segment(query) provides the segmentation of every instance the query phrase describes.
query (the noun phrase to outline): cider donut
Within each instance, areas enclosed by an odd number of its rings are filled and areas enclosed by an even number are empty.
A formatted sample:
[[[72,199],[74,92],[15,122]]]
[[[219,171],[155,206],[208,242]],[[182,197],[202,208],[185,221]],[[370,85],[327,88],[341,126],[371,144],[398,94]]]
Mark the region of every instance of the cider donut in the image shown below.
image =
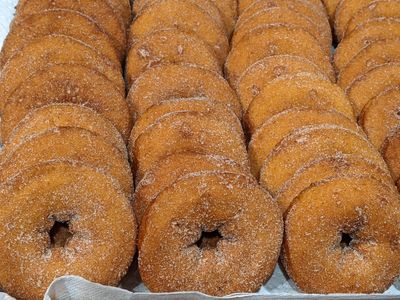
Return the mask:
[[[152,106],[166,100],[176,98],[205,97],[222,103],[234,111],[236,115],[240,118],[242,113],[240,103],[235,93],[222,76],[216,73],[197,66],[179,64],[168,64],[153,67],[145,72],[135,81],[130,90],[127,97],[127,101],[134,119],[135,120]]]
[[[259,186],[253,178],[235,173],[219,172],[192,173],[180,179],[159,194],[145,216],[140,229],[138,245],[139,250],[139,272],[146,286],[153,292],[166,292],[196,290],[207,294],[220,296],[238,292],[256,292],[274,270],[279,254],[283,229],[280,212],[275,202]]]
[[[391,133],[395,129],[400,126],[399,114],[400,104],[400,92],[398,88],[390,88],[369,101],[364,107],[359,119],[359,123],[370,140],[375,147],[380,150],[385,140]]]
[[[318,9],[311,3],[307,0],[267,0],[269,1],[261,0],[256,0],[244,11],[240,15],[236,25],[238,26],[247,19],[258,12],[265,9],[277,7],[291,10],[305,16],[314,21],[317,26],[321,32],[326,32],[331,30],[325,10]]]
[[[337,6],[335,16],[335,21],[334,28],[338,41],[342,40],[345,36],[346,30],[350,21],[355,14],[361,9],[370,5],[370,4],[376,0],[350,0],[352,1],[345,0],[341,0]]]
[[[39,13],[25,16],[22,18],[15,18],[10,27],[10,31],[5,41],[9,48],[5,54],[5,58],[9,58],[21,48],[25,45],[37,38],[52,34],[56,34],[69,36],[81,41],[100,52],[119,66],[124,54],[123,50],[117,49],[115,44],[107,34],[103,32],[99,26],[89,17],[76,11],[63,9],[44,10]]]
[[[379,40],[398,39],[400,35],[400,19],[377,18],[379,19],[372,19],[353,30],[350,35],[341,41],[336,49],[333,62],[336,70],[340,72],[359,52],[362,49],[367,45]]]
[[[234,47],[244,36],[252,30],[261,25],[280,24],[286,24],[302,28],[309,33],[316,39],[327,54],[330,54],[332,41],[331,30],[321,31],[313,21],[313,20],[306,16],[284,7],[272,7],[257,12],[250,17],[243,19],[237,25],[230,44]]]
[[[211,48],[202,40],[192,34],[182,32],[176,29],[166,29],[153,32],[148,35],[136,43],[132,45],[127,56],[126,69],[126,79],[129,87],[143,72],[152,67],[164,63],[184,63],[197,65],[209,70],[220,73],[222,72],[220,64]]]
[[[293,175],[294,176],[284,183],[283,187],[277,192],[275,199],[279,205],[284,215],[294,199],[295,199],[305,190],[317,182],[330,180],[338,178],[361,176],[369,177],[393,186],[393,180],[387,168],[377,165],[376,163],[355,155],[336,154],[336,155],[321,157],[305,165]]]
[[[382,293],[388,288],[399,274],[400,266],[400,251],[399,244],[400,230],[398,221],[400,217],[399,197],[392,185],[389,186],[368,177],[352,177],[348,178],[339,178],[314,184],[304,191],[295,199],[286,216],[282,258],[283,264],[287,272],[299,289],[307,293],[325,294],[332,293]]]
[[[246,69],[239,79],[236,90],[244,112],[247,110],[250,103],[261,91],[264,85],[277,78],[283,76],[289,76],[301,73],[313,73],[320,77],[324,77],[329,80],[326,74],[323,73],[320,68],[311,61],[300,56],[286,55],[276,55],[272,56],[266,57],[256,62]]]
[[[16,8],[16,15],[19,19],[25,16],[52,9],[65,9],[79,12],[91,18],[113,41],[121,51],[124,51],[126,43],[126,31],[125,26],[121,17],[113,8],[108,1],[101,1],[81,0],[78,2],[71,0],[34,0],[36,1],[28,0],[20,0]],[[0,64],[1,67],[4,64]]]
[[[131,5],[131,1],[129,0],[107,0],[114,9],[121,17],[125,25],[125,29],[126,28],[130,26],[132,20],[132,16],[131,11],[132,13]]]
[[[2,183],[18,171],[35,165],[41,162],[51,160],[64,159],[76,161],[81,161],[94,167],[102,169],[109,174],[119,182],[122,189],[126,194],[129,199],[132,195],[133,189],[133,183],[131,170],[125,153],[122,153],[105,139],[85,129],[72,127],[58,127],[33,135],[27,137],[19,144],[11,148],[6,148],[2,155],[0,177]]]
[[[335,111],[331,111],[309,108],[295,108],[280,112],[265,121],[260,128],[258,128],[252,136],[248,148],[249,157],[252,174],[257,178],[259,178],[261,168],[265,160],[282,139],[292,132],[306,126],[324,124],[328,124],[340,126],[356,131],[359,131],[357,123],[342,114]]]
[[[216,6],[218,9],[221,15],[228,36],[230,36],[232,33],[235,27],[237,16],[237,8],[238,4],[236,0],[211,0]]]
[[[76,40],[66,36],[49,35],[38,39],[32,42],[22,49],[5,64],[0,75],[0,93],[1,97],[0,108],[3,109],[7,100],[14,91],[26,80],[35,73],[48,67],[55,64],[63,64],[80,65],[94,70],[105,76],[119,91],[121,95],[125,95],[125,84],[119,68],[114,64],[103,56],[99,55],[91,48]]]
[[[370,70],[366,73],[360,76],[354,80],[351,84],[345,91],[346,94],[353,105],[356,116],[359,116],[362,110],[367,103],[381,92],[388,88],[392,86],[396,86],[400,84],[400,63],[389,63],[384,65],[378,66]]]
[[[337,84],[344,89],[348,88],[355,79],[360,76],[366,73],[377,66],[389,63],[400,62],[400,39],[396,39],[392,40],[379,40],[372,43],[361,49],[359,53],[339,72],[338,76],[338,80]]]
[[[400,161],[399,157],[400,153],[400,132],[399,128],[394,128],[391,133],[385,140],[382,146],[381,151],[382,155],[388,166],[394,180],[396,182],[400,179]]]
[[[240,121],[234,113],[223,105],[217,102],[210,100],[207,98],[199,98],[184,98],[167,100],[152,106],[142,115],[138,118],[131,132],[130,139],[130,143],[134,143],[139,135],[144,132],[147,127],[150,126],[161,117],[169,113],[175,112],[194,111],[203,113],[218,120],[222,119],[229,123],[234,127],[236,132],[243,134],[243,130]]]
[[[369,5],[365,6],[357,11],[357,13],[352,16],[348,23],[346,30],[346,35],[350,34],[356,28],[369,20],[376,18],[396,18],[400,17],[400,3],[396,0],[380,0],[376,1],[372,1]]]
[[[216,171],[220,171],[238,173],[247,172],[240,165],[232,160],[222,156],[210,154],[202,154],[190,151],[191,152],[186,152],[174,153],[166,157],[147,172],[145,174],[137,186],[132,204],[138,223],[139,225],[143,217],[158,195],[160,193],[171,185],[182,176],[190,173]]]
[[[232,86],[236,87],[240,76],[244,73],[247,68],[260,59],[270,56],[286,54],[291,55],[300,56],[310,60],[320,67],[325,73],[329,74],[330,78],[334,78],[333,70],[328,57],[315,38],[310,33],[299,27],[290,26],[282,24],[274,24],[272,25],[262,25],[251,31],[241,39],[231,51],[228,56],[225,66],[225,73]]]
[[[286,181],[292,177],[300,169],[309,162],[321,157],[334,155],[338,153],[358,155],[374,162],[385,169],[386,165],[378,152],[370,143],[363,134],[335,125],[331,125],[321,124],[302,128],[293,132],[280,141],[280,142],[268,156],[264,162],[263,166],[260,173],[260,183],[274,196],[282,187]]]
[[[253,6],[257,4],[259,3],[257,2],[267,2],[264,0],[255,0],[257,1],[251,0],[238,0],[239,5],[238,7],[239,11],[239,15],[240,15],[245,12]],[[297,2],[301,2],[306,3],[311,7],[316,10],[317,10],[321,13],[325,13],[325,9],[320,1],[321,0],[304,0],[306,1],[300,0],[302,1],[295,1]],[[273,6],[276,2],[273,2],[269,5]],[[283,1],[277,1],[280,2],[285,2]]]
[[[145,130],[136,140],[134,144],[130,144],[129,151],[133,166],[136,171],[137,180],[140,180],[146,172],[165,156],[174,153],[185,151],[194,151],[206,154],[214,154],[224,156],[233,160],[245,168],[248,167],[248,159],[243,136],[234,130],[234,126],[222,119],[218,120],[208,115],[197,112],[175,112],[163,116]]]
[[[212,48],[220,62],[223,63],[229,50],[229,43],[224,28],[220,26],[216,20],[207,12],[201,8],[197,2],[181,0],[157,0],[145,7],[135,19],[130,28],[129,35],[130,45],[134,44],[137,40],[142,38],[152,32],[161,29],[175,28],[184,32],[188,32],[196,35],[203,40]]]
[[[310,108],[326,110],[336,110],[349,118],[354,119],[353,109],[341,88],[334,84],[324,79],[308,74],[298,74],[294,76],[283,76],[265,84],[259,95],[253,99],[249,106],[247,111],[244,116],[244,122],[248,131],[252,134],[268,119],[274,115],[288,109],[295,108]]]
[[[132,121],[126,101],[112,83],[107,80],[103,75],[91,69],[82,66],[74,65],[54,65],[36,73],[22,83],[7,101],[2,115],[1,130],[2,139],[6,141],[13,130],[17,125],[30,111],[45,105],[56,103],[71,103],[80,104],[91,108],[106,118],[116,127],[123,137],[125,141],[128,139],[132,125]]]
[[[118,149],[122,154],[127,155],[126,147],[121,135],[111,122],[92,109],[79,104],[65,103],[55,103],[40,107],[29,112],[18,124],[12,131],[7,141],[4,141],[6,148],[11,148],[23,142],[29,136],[60,127],[73,127],[85,129],[101,137],[106,141],[110,143]]]
[[[21,172],[1,185],[0,194],[1,209],[0,218],[0,286],[6,292],[19,299],[42,299],[47,288],[54,278],[69,274],[73,274],[104,285],[116,285],[125,274],[133,258],[135,250],[136,224],[129,202],[116,181],[100,169],[77,162],[53,161],[34,166]],[[62,227],[68,232],[68,239],[59,243],[55,229]]]
[[[217,23],[219,27],[225,29],[221,14],[216,5],[214,1],[210,0],[186,0],[190,2],[191,2],[206,13],[209,16]],[[139,10],[137,10],[137,15],[139,15],[151,5],[160,0],[143,0],[145,1],[143,1],[139,0],[134,2],[138,2],[137,7],[139,7]]]

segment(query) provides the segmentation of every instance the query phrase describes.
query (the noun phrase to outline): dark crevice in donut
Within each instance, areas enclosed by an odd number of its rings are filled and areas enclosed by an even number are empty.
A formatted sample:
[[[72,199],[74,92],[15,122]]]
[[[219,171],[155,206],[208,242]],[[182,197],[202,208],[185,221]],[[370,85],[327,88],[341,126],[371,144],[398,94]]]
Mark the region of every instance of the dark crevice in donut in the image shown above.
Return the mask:
[[[350,234],[343,232],[342,231],[341,236],[340,245],[342,249],[346,249],[351,247],[351,244],[353,240],[353,238]]]
[[[66,245],[73,235],[70,230],[68,221],[63,222],[57,221],[55,221],[52,227],[49,232],[49,233],[51,248],[54,248],[65,247]]]
[[[203,249],[213,249],[217,247],[218,242],[222,239],[222,235],[220,234],[218,230],[213,230],[215,231],[209,232],[202,231],[202,233],[198,241],[194,243],[198,248]]]

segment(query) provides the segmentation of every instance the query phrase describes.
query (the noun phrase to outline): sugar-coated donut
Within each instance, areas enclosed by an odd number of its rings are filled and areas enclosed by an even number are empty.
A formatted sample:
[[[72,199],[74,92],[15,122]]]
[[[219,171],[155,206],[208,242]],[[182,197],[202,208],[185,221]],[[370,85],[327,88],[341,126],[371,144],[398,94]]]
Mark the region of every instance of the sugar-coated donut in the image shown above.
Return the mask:
[[[344,89],[348,88],[355,79],[361,76],[377,66],[389,63],[400,62],[400,39],[392,39],[388,40],[379,40],[371,43],[366,46],[360,50],[358,54],[339,72],[338,76],[338,80],[337,84]]]
[[[215,72],[221,73],[222,69],[220,64],[211,48],[202,40],[193,34],[183,32],[177,29],[163,29],[151,33],[133,44],[128,53],[125,69],[127,82],[129,87],[143,72],[150,68],[163,63],[184,63],[196,65]]]
[[[343,177],[354,176],[367,176],[391,185],[393,185],[393,180],[388,169],[381,166],[372,161],[356,155],[351,154],[349,155],[338,153],[331,156],[323,156],[305,165],[294,174],[294,176],[285,182],[282,187],[276,194],[275,199],[278,203],[283,214],[284,214],[290,206],[293,200],[304,190],[313,184],[320,181]]]
[[[266,120],[260,128],[258,128],[252,136],[248,146],[248,150],[252,173],[257,179],[259,176],[261,167],[268,156],[279,143],[284,138],[293,131],[306,126],[321,124],[328,124],[341,126],[355,131],[359,131],[357,123],[342,114],[335,111],[307,108],[294,108],[279,113]]]
[[[91,69],[77,65],[66,65],[54,65],[36,73],[22,83],[7,101],[2,115],[1,130],[2,139],[7,140],[11,132],[24,117],[32,110],[45,105],[53,103],[73,103],[85,105],[91,108],[112,122],[127,142],[132,125],[132,121],[127,103],[121,94],[110,81],[109,81],[101,74]]]
[[[61,159],[65,159],[83,162],[99,168],[103,169],[116,179],[120,184],[127,197],[131,196],[133,189],[133,183],[131,170],[125,153],[122,153],[109,142],[102,137],[82,128],[68,127],[59,127],[29,136],[19,144],[11,148],[5,148],[0,165],[0,182],[4,181],[13,174],[18,171],[46,160]]]
[[[36,38],[52,34],[58,34],[70,36],[83,42],[98,50],[112,61],[118,64],[121,62],[124,55],[125,49],[118,49],[116,44],[112,40],[91,18],[77,11],[65,9],[52,9],[33,14],[14,19],[10,27],[10,31],[6,39],[6,43],[10,43],[11,53],[16,53],[20,48]]]
[[[193,111],[185,111],[183,112],[173,112],[165,115],[160,118],[139,135],[134,144],[130,144],[129,151],[131,159],[136,172],[137,179],[140,180],[146,172],[160,160],[167,155],[178,152],[185,151],[196,151],[207,154],[214,154],[224,156],[233,160],[245,168],[248,167],[248,160],[243,133],[236,132],[234,125],[222,119],[216,119],[206,113],[202,113]]]
[[[16,176],[1,184],[0,191],[0,202],[2,208],[0,212],[0,272],[0,287],[6,292],[19,299],[42,299],[49,284],[57,277],[69,274],[78,275],[95,282],[107,285],[116,285],[125,274],[133,258],[135,246],[136,224],[129,202],[116,181],[101,170],[78,162],[60,161],[52,161],[23,170]],[[60,227],[64,229],[64,240],[58,235]]]
[[[368,177],[360,177],[340,178],[314,184],[304,191],[295,199],[286,216],[282,258],[284,267],[294,282],[303,292],[320,294],[337,293],[381,293],[388,289],[400,272],[400,200],[397,192],[392,185],[386,185]]]
[[[364,107],[359,119],[359,124],[360,124],[370,140],[378,150],[381,150],[385,140],[390,134],[400,126],[400,121],[399,117],[400,111],[400,91],[398,87],[394,87],[384,91],[374,98],[369,101]]]
[[[358,155],[374,162],[385,169],[386,166],[380,154],[367,139],[363,134],[335,125],[330,125],[322,124],[302,128],[293,132],[284,138],[274,149],[268,156],[264,163],[260,173],[260,183],[274,196],[287,180],[291,178],[298,170],[311,161],[324,156],[334,155],[337,153]]]
[[[364,74],[357,77],[345,91],[346,94],[353,105],[356,116],[359,116],[362,110],[367,103],[372,99],[378,95],[385,90],[391,87],[400,85],[400,62],[396,63],[390,63],[378,66],[370,70]]]
[[[264,85],[260,93],[253,100],[250,104],[247,111],[244,116],[244,122],[248,131],[253,134],[268,119],[274,115],[288,109],[295,108],[311,108],[325,110],[335,110],[341,113],[350,119],[354,119],[353,109],[341,88],[331,82],[319,77],[314,74],[306,74],[300,73],[292,76],[282,76]]]
[[[171,185],[181,177],[189,173],[211,171],[223,171],[237,173],[242,173],[247,172],[239,164],[234,161],[223,156],[208,154],[202,154],[191,151],[187,152],[174,153],[166,157],[146,173],[138,184],[134,195],[133,208],[139,225],[143,217],[160,192]]]
[[[267,193],[261,189],[253,178],[235,173],[214,172],[204,173],[199,172],[183,177],[160,193],[143,219],[138,241],[139,253],[139,271],[144,282],[151,291],[158,292],[186,291],[195,290],[208,294],[221,296],[237,292],[256,292],[274,270],[280,249],[283,227],[279,209]]]
[[[95,0],[81,0],[77,2],[73,0],[59,0],[55,1],[51,0],[37,0],[33,1],[29,0],[20,0],[16,8],[17,19],[27,15],[39,13],[46,10],[55,9],[66,9],[79,12],[89,17],[117,44],[117,48],[125,51],[126,37],[126,28],[120,15],[114,11],[113,7],[109,3],[109,1]],[[0,66],[2,65],[0,59]]]
[[[173,0],[156,0],[144,8],[136,17],[130,28],[129,35],[129,43],[132,45],[136,40],[141,38],[156,30],[171,28],[176,28],[185,32],[193,33],[205,41],[213,50],[221,63],[224,61],[229,50],[229,45],[225,29],[219,24],[217,20],[201,7],[197,1]]]
[[[309,33],[302,28],[290,25],[280,24],[271,24],[269,25],[261,25],[247,33],[236,45],[229,54],[225,64],[225,71],[228,80],[234,88],[236,87],[239,79],[248,67],[257,61],[265,57],[277,55],[292,55],[304,57],[312,61],[331,77],[334,77],[333,69],[329,61],[329,57],[321,47],[316,39]]]
[[[333,62],[337,72],[340,72],[351,60],[351,59],[357,55],[359,51],[367,45],[379,40],[390,39],[397,39],[400,35],[400,19],[384,18],[378,18],[376,19],[372,19],[353,30],[351,34],[340,42],[337,48],[336,48]]]
[[[118,149],[121,153],[126,154],[126,147],[121,135],[112,123],[90,108],[82,105],[69,103],[55,103],[40,107],[29,112],[18,124],[12,131],[8,140],[4,142],[6,147],[12,147],[21,143],[29,136],[60,127],[75,127],[85,129],[93,133],[102,137]]]
[[[7,100],[14,91],[26,80],[34,74],[54,64],[66,64],[83,66],[94,70],[105,76],[120,92],[123,97],[125,94],[125,84],[121,73],[121,69],[114,63],[92,48],[75,39],[61,35],[49,35],[37,39],[28,44],[9,60],[4,66],[0,75],[0,93],[1,97],[0,106],[2,110]]]
[[[236,132],[243,134],[243,130],[240,122],[236,115],[228,108],[222,104],[205,97],[198,97],[194,98],[182,98],[166,100],[152,106],[143,114],[138,118],[131,132],[130,139],[130,143],[133,144],[139,135],[145,131],[147,127],[152,125],[161,117],[169,113],[189,111],[203,113],[218,120],[222,119],[233,125],[232,126]]]
[[[316,65],[311,61],[303,57],[290,55],[276,55],[270,56],[257,61],[246,69],[239,79],[236,89],[240,101],[245,113],[253,99],[260,93],[264,85],[277,78],[283,76],[288,76],[300,73],[306,73],[315,74],[319,77],[323,78],[324,77],[329,80],[327,75]]]
[[[127,97],[127,101],[130,107],[132,116],[135,120],[152,106],[162,101],[177,98],[206,97],[211,100],[221,102],[233,110],[238,117],[242,117],[242,111],[240,103],[235,93],[223,77],[219,74],[195,65],[179,64],[166,64],[153,67],[145,72],[135,81],[130,90]]]
[[[389,168],[393,178],[397,182],[400,177],[400,158],[399,160],[400,154],[400,128],[395,128],[388,137],[387,136],[381,148],[381,152]]]
[[[264,0],[238,0],[239,6],[239,13],[240,15],[250,8],[256,4],[260,2],[267,2]],[[321,13],[324,12],[325,14],[325,9],[320,1],[321,0],[310,0],[312,1],[306,0],[300,0],[295,2],[303,2],[308,4],[312,9],[317,10]],[[278,0],[277,2],[288,2],[290,1],[283,0]],[[271,5],[272,5],[276,4],[273,1]]]

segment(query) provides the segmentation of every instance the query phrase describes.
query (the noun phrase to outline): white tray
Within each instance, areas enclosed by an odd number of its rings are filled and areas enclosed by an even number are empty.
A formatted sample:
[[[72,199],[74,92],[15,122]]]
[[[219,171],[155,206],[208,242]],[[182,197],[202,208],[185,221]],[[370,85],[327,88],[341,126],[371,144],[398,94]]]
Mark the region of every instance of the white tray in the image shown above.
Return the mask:
[[[73,276],[66,276],[56,279],[50,286],[45,296],[46,300],[92,300],[104,299],[127,300],[147,300],[151,299],[174,300],[183,300],[202,299],[207,300],[220,298],[207,296],[203,294],[195,292],[167,293],[155,294],[148,291],[141,281],[137,271],[136,266],[132,266],[130,271],[121,282],[120,288],[108,287],[89,282],[79,277]],[[322,299],[326,300],[341,299],[400,299],[400,281],[398,281],[387,291],[383,294],[377,295],[310,295],[299,293],[291,282],[284,274],[278,265],[271,279],[259,290],[258,294],[236,294],[231,296],[223,297],[223,299],[254,299],[258,300],[265,299]],[[18,0],[0,0],[0,48],[8,32],[9,24],[13,18],[14,8]],[[0,292],[0,300],[8,300],[13,299],[5,294]]]

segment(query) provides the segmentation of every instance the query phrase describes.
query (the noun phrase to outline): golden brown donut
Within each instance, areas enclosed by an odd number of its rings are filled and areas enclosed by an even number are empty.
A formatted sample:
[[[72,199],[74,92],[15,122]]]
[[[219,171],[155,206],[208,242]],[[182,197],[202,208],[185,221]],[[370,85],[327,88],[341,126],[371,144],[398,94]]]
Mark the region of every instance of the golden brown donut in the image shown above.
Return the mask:
[[[79,2],[74,0],[20,0],[16,8],[16,17],[20,18],[24,16],[42,12],[43,11],[53,9],[66,9],[79,12],[91,18],[117,45],[117,48],[124,51],[126,43],[126,31],[125,26],[121,17],[113,8],[108,1],[90,0],[80,0]],[[1,67],[4,64],[0,64]]]
[[[94,282],[107,285],[116,285],[125,274],[133,258],[135,247],[136,225],[129,202],[116,181],[100,169],[77,162],[63,161],[53,161],[40,164],[24,170],[0,185],[0,201],[1,205],[0,222],[0,286],[6,292],[19,299],[42,299],[49,284],[57,277],[70,274],[77,275]],[[60,241],[56,229],[61,227],[69,231],[68,240]]]
[[[20,170],[31,167],[44,161],[51,160],[64,159],[78,161],[82,162],[103,170],[109,174],[118,181],[122,189],[130,200],[133,190],[133,182],[131,170],[125,153],[122,153],[109,142],[102,137],[85,129],[72,127],[59,127],[36,134],[27,137],[19,144],[11,148],[6,148],[2,154],[0,166],[0,181],[3,182]]]
[[[367,6],[376,0],[341,0],[337,6],[335,14],[335,20],[334,27],[337,39],[340,41],[345,37],[346,30],[351,19],[359,10]]]
[[[48,67],[55,64],[63,64],[80,65],[94,70],[104,75],[120,92],[123,97],[125,94],[125,85],[120,68],[105,57],[98,53],[92,48],[75,39],[66,36],[58,35],[50,35],[39,38],[32,42],[22,49],[5,64],[0,75],[0,94],[1,98],[0,105],[1,111],[9,97],[19,86],[23,82],[35,73]]]
[[[234,111],[237,116],[241,118],[242,112],[240,103],[235,93],[223,77],[219,74],[197,66],[181,64],[167,64],[154,67],[148,70],[139,77],[132,86],[128,94],[127,99],[134,121],[152,106],[162,101],[175,98],[207,97],[212,100],[222,103]]]
[[[164,63],[184,63],[197,65],[215,72],[221,73],[222,69],[220,64],[211,48],[202,40],[193,34],[181,32],[179,29],[162,29],[151,33],[142,39],[138,40],[130,49],[128,54],[125,69],[128,88],[139,77],[141,73],[154,66]]]
[[[134,144],[130,144],[130,149],[129,151],[133,166],[136,171],[137,180],[141,179],[145,173],[161,160],[165,156],[173,153],[185,151],[194,151],[206,154],[214,154],[224,156],[233,160],[245,168],[248,168],[248,159],[245,147],[243,135],[234,130],[234,125],[222,119],[216,119],[203,113],[190,111],[184,112],[174,112],[163,116],[145,130],[136,140]]]
[[[281,24],[272,24],[270,25],[261,25],[251,31],[236,44],[229,54],[225,64],[225,71],[228,80],[234,88],[236,87],[240,77],[250,65],[263,58],[276,55],[291,55],[300,56],[310,60],[320,67],[325,73],[329,74],[330,78],[334,78],[333,70],[329,60],[329,56],[323,50],[316,39],[311,34],[299,27],[292,26]]]
[[[397,129],[400,125],[399,112],[400,114],[400,92],[398,88],[391,88],[381,93],[377,96],[369,101],[364,107],[359,119],[359,123],[367,135],[372,144],[379,150],[380,150],[386,138],[390,135],[392,131]]]
[[[351,60],[354,57],[367,45],[379,40],[392,39],[397,39],[400,35],[400,19],[382,18],[372,19],[353,30],[351,34],[340,42],[335,52],[334,59],[334,65],[337,72],[340,72]]]
[[[174,112],[194,111],[203,113],[218,120],[222,119],[231,124],[234,129],[241,134],[243,134],[243,130],[240,122],[236,115],[222,104],[204,97],[199,97],[195,98],[182,98],[166,100],[149,108],[145,113],[138,118],[131,132],[130,139],[130,143],[133,144],[139,135],[144,132],[147,127],[152,125],[161,117],[166,114]]]
[[[121,17],[124,23],[126,28],[129,27],[130,24],[132,20],[132,16],[131,11],[132,13],[131,6],[131,1],[129,0],[106,0]]]
[[[9,47],[5,49],[4,62],[25,45],[37,38],[53,34],[57,34],[69,36],[79,40],[97,50],[119,66],[124,54],[125,49],[117,49],[116,45],[108,35],[89,17],[76,11],[64,9],[53,9],[15,19],[10,26],[10,31],[4,43]]]
[[[326,110],[336,110],[349,118],[354,119],[353,109],[341,88],[327,80],[312,75],[314,74],[304,74],[300,73],[292,76],[282,76],[264,85],[259,95],[253,99],[244,117],[244,121],[248,131],[252,134],[268,119],[274,115],[288,109],[295,108],[312,108]]]
[[[248,171],[244,169],[237,163],[232,160],[222,156],[210,154],[202,154],[191,151],[187,152],[174,153],[166,157],[147,172],[145,174],[137,186],[132,204],[138,223],[140,223],[147,210],[152,204],[160,192],[167,188],[182,176],[190,173],[210,171],[222,171],[245,174]]]
[[[314,184],[304,191],[295,199],[286,216],[282,258],[286,271],[300,290],[307,293],[325,294],[332,293],[381,293],[388,289],[399,274],[400,266],[400,250],[399,243],[400,233],[399,220],[400,216],[399,197],[393,186],[384,184],[368,177],[359,177],[339,178]]]
[[[394,180],[396,182],[399,180],[400,174],[400,132],[399,128],[394,128],[389,136],[388,135],[382,145],[381,150],[382,155],[388,166]]]
[[[292,11],[296,12],[307,17],[315,22],[316,26],[322,32],[330,32],[331,30],[330,26],[325,10],[316,9],[315,5],[311,4],[308,0],[267,0],[269,1],[261,0],[256,0],[244,11],[240,15],[237,22],[237,26],[240,26],[240,23],[243,22],[258,12],[267,9],[276,7],[288,9]]]
[[[330,125],[322,124],[302,128],[293,132],[280,141],[280,142],[268,156],[264,163],[260,173],[260,183],[274,196],[282,187],[286,181],[292,177],[300,169],[309,162],[321,157],[334,155],[338,153],[345,154],[352,154],[361,156],[376,163],[376,164],[385,168],[386,165],[379,153],[362,134],[336,125]]]
[[[356,116],[360,116],[359,115],[366,104],[380,93],[385,90],[393,86],[398,86],[400,83],[400,63],[390,63],[382,65],[373,68],[364,74],[355,79],[351,84],[345,91],[346,95],[353,105]]]
[[[290,55],[277,55],[266,57],[256,62],[246,69],[238,81],[237,88],[238,97],[242,105],[244,111],[245,113],[252,100],[260,93],[264,85],[277,78],[283,76],[288,76],[300,73],[313,73],[320,77],[325,77],[329,80],[326,74],[316,65],[311,61],[303,57]]]
[[[160,193],[148,211],[140,229],[138,245],[139,249],[139,269],[141,277],[148,288],[154,292],[167,292],[196,290],[207,294],[220,296],[238,292],[256,292],[271,275],[275,267],[279,253],[283,228],[279,209],[274,201],[259,186],[253,178],[235,173],[219,172],[192,173],[180,179]]]
[[[229,45],[226,33],[223,27],[206,11],[197,2],[181,0],[156,0],[148,5],[137,15],[130,28],[129,35],[129,39],[130,45],[152,32],[160,29],[177,28],[184,32],[195,34],[206,42],[213,50],[221,63],[225,60],[227,53],[229,49]]]
[[[334,24],[336,9],[340,1],[341,0],[322,0],[323,4],[324,4],[326,9],[329,16],[330,22],[332,25]]]
[[[243,37],[253,29],[261,25],[278,24],[276,23],[291,25],[301,27],[312,35],[316,39],[327,54],[330,54],[332,41],[331,31],[329,30],[321,31],[312,19],[295,11],[285,7],[281,7],[270,7],[257,12],[251,16],[245,19],[242,19],[237,25],[230,44],[234,47]]]
[[[321,157],[305,165],[294,174],[294,176],[284,183],[283,187],[277,192],[275,199],[278,203],[283,214],[284,214],[290,206],[293,200],[300,195],[302,191],[310,187],[311,185],[323,180],[330,180],[338,178],[356,176],[367,176],[388,184],[393,185],[393,180],[388,169],[378,165],[375,163],[362,157],[351,154],[349,155],[339,153],[335,155]]]
[[[396,0],[375,0],[368,5],[364,7],[357,11],[357,13],[353,15],[348,23],[346,30],[346,35],[350,34],[355,28],[361,25],[369,20],[376,18],[396,18],[400,17],[400,2]]]
[[[355,79],[360,76],[366,73],[372,69],[380,65],[396,62],[400,62],[400,39],[393,39],[391,40],[380,40],[373,42],[362,48],[356,56],[352,58],[350,62],[339,72],[338,76],[338,80],[337,84],[344,89],[348,88]]]
[[[257,1],[251,0],[238,0],[239,5],[238,10],[239,8],[239,12],[240,16],[243,13],[248,9],[249,9],[257,3],[260,2],[267,2],[264,0],[255,0]],[[320,1],[320,0],[301,0],[297,2],[304,2],[306,3],[315,10],[317,10],[321,13],[325,13],[325,9]],[[285,2],[287,1],[281,0],[278,1],[281,2]],[[272,5],[276,4],[273,1],[271,5]]]
[[[237,7],[238,5],[237,0],[211,0],[217,7],[220,13],[226,29],[228,35],[229,37],[232,33],[235,27],[237,16]]]
[[[29,79],[24,81],[8,100],[2,114],[1,131],[2,140],[7,140],[12,131],[23,118],[32,110],[45,105],[53,103],[71,103],[80,104],[91,108],[106,118],[116,127],[123,137],[127,142],[132,125],[132,121],[126,101],[112,83],[106,79],[103,75],[93,70],[77,65],[54,65],[32,75]]]
[[[6,148],[11,148],[23,142],[29,136],[60,127],[75,127],[87,130],[103,138],[117,148],[123,154],[127,153],[126,147],[121,135],[111,122],[92,109],[83,105],[68,103],[55,103],[40,107],[29,112],[18,124],[12,131],[8,140],[4,142]]]
[[[321,124],[329,124],[341,126],[356,131],[360,131],[355,121],[334,110],[330,111],[312,108],[293,108],[281,112],[266,120],[254,133],[251,138],[248,148],[249,157],[252,174],[257,178],[259,178],[260,170],[265,160],[274,148],[278,145],[280,141],[293,131],[306,126]]]

